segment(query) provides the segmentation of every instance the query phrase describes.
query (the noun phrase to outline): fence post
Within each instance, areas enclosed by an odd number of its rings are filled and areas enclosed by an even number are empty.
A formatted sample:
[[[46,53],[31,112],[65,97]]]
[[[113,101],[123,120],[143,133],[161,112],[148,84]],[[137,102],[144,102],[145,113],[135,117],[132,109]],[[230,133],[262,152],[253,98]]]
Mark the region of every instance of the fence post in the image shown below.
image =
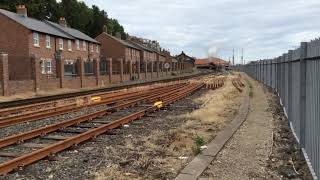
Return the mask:
[[[291,118],[292,112],[292,59],[293,51],[291,50],[289,50],[288,55],[288,115],[287,113],[288,117],[288,120],[291,121],[292,121],[292,116]]]
[[[151,80],[153,77],[154,65],[154,61],[151,61]]]
[[[145,67],[144,65],[145,71],[145,79],[147,79],[148,69],[148,62],[150,61],[146,60],[145,61]]]
[[[300,103],[300,144],[302,148],[305,148],[305,136],[306,118],[306,66],[307,48],[307,42],[301,42],[300,61]]]
[[[123,69],[124,71],[123,64],[124,66],[123,59],[122,58],[117,59],[120,61],[120,82],[123,82],[123,71],[124,73]]]
[[[2,88],[2,95],[4,96],[8,96],[10,95],[9,88],[9,73],[8,58],[8,54],[4,53],[0,53],[0,77]]]
[[[112,58],[108,58],[107,60],[109,63],[109,83],[112,84],[112,80],[113,76],[112,78],[113,73],[112,64]]]
[[[63,88],[64,86],[63,87],[64,83],[63,85],[64,79],[64,60],[62,58],[60,53],[58,53],[55,55],[56,63],[56,67],[57,65],[56,70],[57,76],[59,79],[59,84],[60,88]]]
[[[96,81],[96,86],[99,86],[100,76],[100,63],[99,59],[94,59],[93,63],[94,65],[94,70]]]
[[[79,75],[80,79],[80,87],[82,88],[83,87],[84,73],[84,62],[82,58],[81,58],[77,60],[78,68]]]
[[[33,72],[34,86],[34,91],[37,92],[40,88],[39,89],[40,77],[40,63],[38,57],[35,55],[31,55],[31,60],[33,68]]]
[[[280,96],[280,86],[281,72],[280,73],[281,67],[280,68],[281,63],[280,60],[281,62],[281,57],[278,57],[276,61],[277,61],[276,64],[277,62],[276,66],[277,72],[276,79],[277,91],[279,98]]]
[[[137,71],[138,75],[138,79],[140,79],[141,74],[140,76],[141,72],[141,64],[140,64],[142,60],[141,61],[140,59],[136,61],[136,66],[138,73]]]

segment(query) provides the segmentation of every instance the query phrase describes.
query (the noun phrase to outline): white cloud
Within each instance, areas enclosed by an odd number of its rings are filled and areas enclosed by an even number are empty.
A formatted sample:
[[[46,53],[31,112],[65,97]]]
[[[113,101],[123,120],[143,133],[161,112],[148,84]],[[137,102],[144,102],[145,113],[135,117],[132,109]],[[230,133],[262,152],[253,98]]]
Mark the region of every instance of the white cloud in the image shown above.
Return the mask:
[[[97,5],[108,12],[109,16],[116,18],[123,24],[127,32],[133,35],[142,36],[160,41],[163,47],[171,50],[173,54],[179,53],[183,50],[188,53],[194,56],[201,57],[205,56],[215,48],[219,56],[227,59],[232,56],[232,48],[236,48],[236,57],[239,61],[241,54],[241,48],[243,47],[245,51],[245,57],[249,60],[278,56],[293,46],[298,45],[300,41],[312,39],[319,36],[320,24],[317,22],[320,17],[320,0],[314,0],[221,0],[217,1],[207,0],[130,0],[132,1],[122,0],[113,1],[109,0],[83,0],[89,5]]]

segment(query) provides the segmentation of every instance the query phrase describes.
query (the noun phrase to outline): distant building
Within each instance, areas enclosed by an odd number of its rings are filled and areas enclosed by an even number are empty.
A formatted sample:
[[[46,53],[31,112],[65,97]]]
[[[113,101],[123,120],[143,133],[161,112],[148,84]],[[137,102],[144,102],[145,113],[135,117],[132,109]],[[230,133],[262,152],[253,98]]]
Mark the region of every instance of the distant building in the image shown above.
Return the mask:
[[[130,79],[136,76],[139,76],[140,68],[140,58],[142,49],[139,47],[125,40],[122,40],[119,32],[116,36],[113,36],[107,33],[107,29],[105,25],[102,33],[95,38],[95,39],[101,43],[101,56],[108,58],[112,58],[113,69],[112,67],[112,69],[114,74],[119,74],[121,70],[120,68],[120,64],[124,63],[123,69],[123,73],[131,76],[128,76],[129,78]]]
[[[229,67],[229,62],[226,61],[219,58],[213,57],[209,57],[211,58],[197,59],[195,62],[195,66],[200,69],[215,69],[213,70],[228,69]]]
[[[196,58],[189,56],[184,53],[184,51],[182,51],[182,53],[176,56],[177,60],[180,62],[186,62],[192,64],[192,66],[194,66]]]

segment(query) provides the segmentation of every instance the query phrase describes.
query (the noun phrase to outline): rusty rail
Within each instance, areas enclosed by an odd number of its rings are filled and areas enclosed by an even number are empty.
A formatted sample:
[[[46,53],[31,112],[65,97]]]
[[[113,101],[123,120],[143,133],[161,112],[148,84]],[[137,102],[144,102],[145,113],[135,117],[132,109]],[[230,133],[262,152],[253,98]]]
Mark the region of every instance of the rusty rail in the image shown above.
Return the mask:
[[[119,127],[132,121],[138,119],[142,117],[148,113],[156,111],[157,107],[153,106],[137,112],[129,115],[107,124],[104,124],[99,127],[91,129],[85,132],[78,135],[73,136],[59,142],[52,144],[48,146],[32,152],[13,159],[0,164],[0,175],[5,175],[15,169],[25,166],[42,159],[52,154],[57,153],[66,149],[72,146],[80,143],[102,134],[112,129]],[[203,87],[203,84],[191,84],[180,88],[178,92],[168,95],[161,97],[165,105],[167,106],[184,97],[190,94]],[[100,112],[100,114],[88,115],[85,117],[87,120],[91,120],[96,117],[105,115],[106,112]]]
[[[143,92],[139,91],[116,94],[109,95],[104,97],[106,98],[102,100],[102,101],[86,105],[81,106],[77,106],[76,104],[69,105],[47,109],[41,110],[35,113],[31,112],[27,114],[21,114],[23,115],[9,117],[5,119],[0,120],[0,128],[6,127],[17,124],[27,122],[35,121],[43,119],[68,113],[80,110],[86,108],[100,105],[104,104],[106,105],[115,103],[116,101],[125,100],[129,100],[142,97],[151,94],[156,93],[159,91],[161,92],[162,89],[171,89],[176,88],[181,86],[181,84],[177,84],[179,85],[171,85],[163,87],[157,88],[152,88]]]

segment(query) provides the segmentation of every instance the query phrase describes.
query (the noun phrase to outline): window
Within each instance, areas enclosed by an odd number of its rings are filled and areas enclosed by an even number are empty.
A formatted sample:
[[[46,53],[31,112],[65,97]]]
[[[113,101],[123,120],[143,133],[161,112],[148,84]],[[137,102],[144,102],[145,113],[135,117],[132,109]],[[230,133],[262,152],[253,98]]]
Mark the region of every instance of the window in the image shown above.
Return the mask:
[[[94,73],[93,70],[93,61],[91,60],[87,60],[85,61],[84,62],[84,74],[87,75],[92,75]]]
[[[59,49],[62,50],[63,50],[63,39],[60,38],[59,41]]]
[[[46,64],[46,72],[47,74],[51,74],[52,72],[52,63],[51,59],[47,59]]]
[[[46,73],[45,68],[45,60],[43,59],[42,58],[40,62],[41,70],[41,74],[45,74]]]
[[[96,45],[96,52],[99,53],[99,45]]]
[[[64,74],[66,77],[70,77],[77,76],[77,67],[75,61],[71,60],[66,60],[64,66]]]
[[[83,41],[83,49],[85,52],[87,48],[86,47],[87,45],[85,41]]]
[[[33,40],[34,46],[39,47],[39,34],[35,32],[33,34]]]
[[[52,72],[52,61],[51,59],[47,59],[41,58],[40,64],[41,68],[41,74],[51,74]]]
[[[92,43],[91,46],[91,52],[94,52],[94,47]]]
[[[51,48],[51,42],[50,35],[46,35],[46,48]]]
[[[80,42],[81,41],[77,40],[76,41],[77,50],[80,50]]]
[[[68,40],[68,51],[72,51],[72,41],[70,40]]]

